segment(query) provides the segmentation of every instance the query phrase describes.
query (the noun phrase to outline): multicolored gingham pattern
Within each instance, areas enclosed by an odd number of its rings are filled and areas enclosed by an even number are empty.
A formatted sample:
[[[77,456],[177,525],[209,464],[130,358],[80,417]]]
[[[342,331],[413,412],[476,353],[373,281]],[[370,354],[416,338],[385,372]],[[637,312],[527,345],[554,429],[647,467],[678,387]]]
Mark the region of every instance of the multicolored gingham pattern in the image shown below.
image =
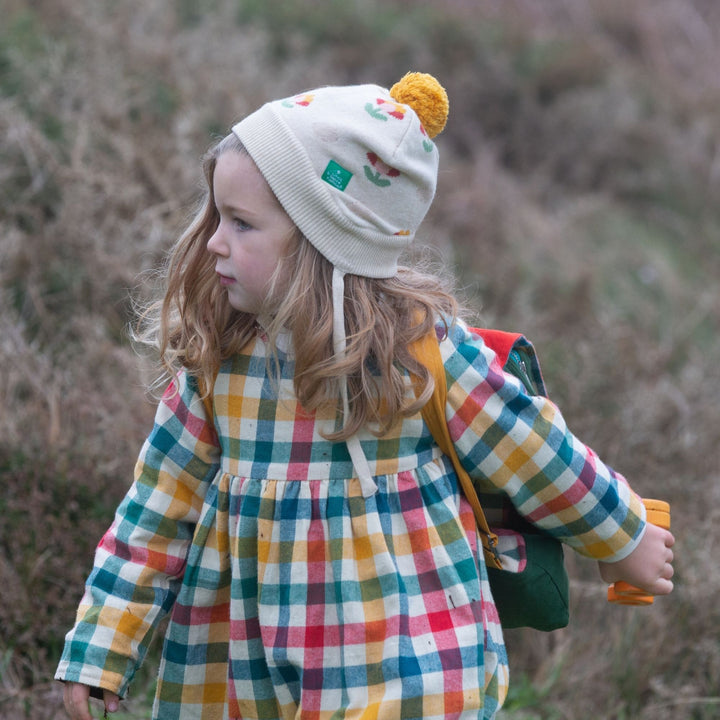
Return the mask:
[[[450,463],[441,458],[419,415],[406,420],[382,440],[367,432],[361,439],[379,491],[364,499],[344,444],[326,442],[320,433],[334,426],[336,416],[307,416],[292,397],[293,358],[279,353],[280,385],[268,379],[264,338],[258,337],[252,346],[223,366],[214,388],[214,419],[207,418],[194,382],[182,373],[159,405],[155,426],[139,458],[136,481],[99,546],[75,627],[69,634],[57,677],[125,693],[159,619],[170,610],[153,716],[165,720],[240,718],[318,720],[328,718],[493,718],[507,693],[508,669],[501,629],[477,545],[472,510],[460,496]],[[644,526],[642,506],[624,481],[568,432],[558,410],[547,399],[527,397],[518,382],[503,374],[491,351],[459,325],[441,345],[448,381],[448,421],[461,458],[483,489],[503,488],[526,516],[585,554],[610,559],[623,557],[636,546]]]

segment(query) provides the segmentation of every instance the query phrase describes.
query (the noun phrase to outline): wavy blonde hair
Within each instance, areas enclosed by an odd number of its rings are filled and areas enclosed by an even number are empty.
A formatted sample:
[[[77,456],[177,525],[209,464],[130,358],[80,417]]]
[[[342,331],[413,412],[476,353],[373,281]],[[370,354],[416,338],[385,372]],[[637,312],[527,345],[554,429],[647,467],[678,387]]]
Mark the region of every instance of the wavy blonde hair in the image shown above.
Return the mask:
[[[335,355],[333,342],[332,265],[297,231],[271,279],[263,316],[272,318],[266,327],[272,356],[277,357],[276,340],[281,331],[291,331],[296,363],[294,386],[299,403],[307,410],[338,406],[343,379],[348,380],[349,412],[341,430],[327,437],[334,440],[345,439],[364,426],[381,436],[402,417],[415,413],[430,397],[434,385],[430,372],[415,359],[409,346],[433,330],[438,318],[443,318],[447,328],[459,312],[456,299],[447,289],[447,279],[420,268],[400,267],[396,276],[384,280],[351,275],[345,276],[345,307],[347,346],[344,356]],[[164,270],[165,286],[163,297],[142,312],[140,338],[158,349],[162,372],[156,387],[183,367],[196,378],[205,397],[210,393],[220,362],[241,351],[257,333],[256,316],[233,309],[217,280],[214,257],[206,248],[220,221],[213,196],[213,177],[217,160],[223,152],[247,152],[235,135],[229,135],[208,152],[203,162],[207,191],[194,218],[170,251]],[[406,369],[415,377],[411,393]]]

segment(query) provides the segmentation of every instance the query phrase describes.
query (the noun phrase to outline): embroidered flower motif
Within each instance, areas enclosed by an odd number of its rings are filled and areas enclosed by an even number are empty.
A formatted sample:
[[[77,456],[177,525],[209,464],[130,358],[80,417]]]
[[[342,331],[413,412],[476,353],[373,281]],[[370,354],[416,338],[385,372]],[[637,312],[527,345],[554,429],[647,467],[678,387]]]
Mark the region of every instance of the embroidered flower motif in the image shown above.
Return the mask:
[[[428,153],[432,152],[434,148],[434,143],[430,139],[423,125],[421,123],[420,127],[421,133],[423,136],[423,146],[424,150]]]
[[[389,116],[401,120],[403,120],[407,111],[407,107],[391,100],[385,100],[377,97],[375,106],[371,103],[366,103],[365,108],[366,112],[377,120],[387,121]]]
[[[366,178],[379,187],[386,187],[392,184],[388,178],[394,178],[400,176],[400,171],[391,167],[385,163],[373,152],[368,152],[367,157],[372,167],[365,165],[364,168]]]
[[[310,93],[304,93],[296,96],[292,98],[286,99],[281,102],[282,106],[288,108],[293,108],[296,106],[306,107],[311,104],[314,99],[314,95]]]

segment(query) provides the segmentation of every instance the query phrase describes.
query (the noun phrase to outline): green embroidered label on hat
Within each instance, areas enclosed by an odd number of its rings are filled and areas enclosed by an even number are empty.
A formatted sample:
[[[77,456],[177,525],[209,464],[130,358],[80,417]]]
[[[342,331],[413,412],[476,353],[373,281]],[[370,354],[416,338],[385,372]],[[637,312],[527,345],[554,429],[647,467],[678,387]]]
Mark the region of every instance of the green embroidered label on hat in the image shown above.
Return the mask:
[[[353,174],[333,160],[330,160],[322,176],[322,180],[341,191],[345,190]]]

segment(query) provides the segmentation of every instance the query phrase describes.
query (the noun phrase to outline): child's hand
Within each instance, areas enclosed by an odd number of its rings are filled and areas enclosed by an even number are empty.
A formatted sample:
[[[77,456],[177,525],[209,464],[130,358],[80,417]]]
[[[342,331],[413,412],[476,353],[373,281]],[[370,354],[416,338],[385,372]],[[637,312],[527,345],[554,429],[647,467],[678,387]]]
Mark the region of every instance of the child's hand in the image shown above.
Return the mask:
[[[600,574],[604,581],[609,584],[619,581],[624,581],[653,595],[667,595],[673,590],[672,578],[674,571],[672,566],[674,537],[669,531],[648,523],[646,531],[639,544],[632,553],[622,560],[612,563],[599,562]]]
[[[64,704],[67,712],[72,720],[92,720],[92,716],[90,712],[89,705],[90,687],[79,683],[67,682],[64,687]],[[108,690],[103,690],[103,697],[106,711],[114,712],[118,709],[119,697],[115,694]]]

